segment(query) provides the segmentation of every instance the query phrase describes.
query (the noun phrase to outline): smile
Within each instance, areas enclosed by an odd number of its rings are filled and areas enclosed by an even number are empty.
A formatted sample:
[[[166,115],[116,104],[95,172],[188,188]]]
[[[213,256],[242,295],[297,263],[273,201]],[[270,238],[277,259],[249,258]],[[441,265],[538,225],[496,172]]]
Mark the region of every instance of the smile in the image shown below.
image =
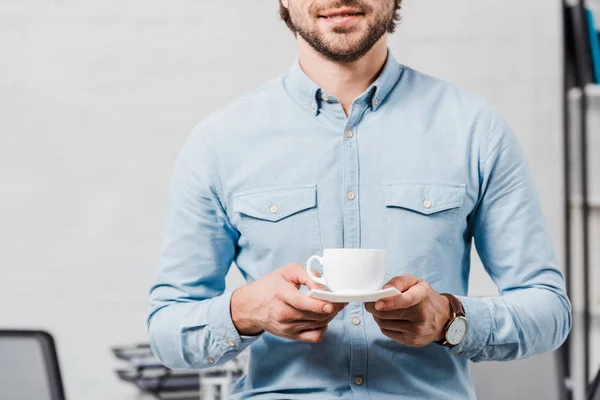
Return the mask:
[[[336,10],[323,13],[319,15],[319,19],[321,19],[327,23],[331,26],[343,26],[348,25],[354,22],[365,14],[359,10],[346,8],[344,9]]]
[[[355,9],[347,8],[341,8],[343,9],[334,10],[323,13],[319,15],[319,18],[330,19],[339,19],[344,18],[355,17],[364,15],[364,13],[359,10]]]

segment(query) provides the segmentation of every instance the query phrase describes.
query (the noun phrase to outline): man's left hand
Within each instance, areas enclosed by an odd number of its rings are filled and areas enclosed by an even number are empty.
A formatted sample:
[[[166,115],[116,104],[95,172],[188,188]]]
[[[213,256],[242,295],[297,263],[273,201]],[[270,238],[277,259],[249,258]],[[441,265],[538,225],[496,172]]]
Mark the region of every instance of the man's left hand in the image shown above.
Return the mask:
[[[373,315],[376,322],[384,335],[402,344],[413,347],[422,347],[436,341],[444,339],[444,328],[451,316],[451,311],[448,299],[438,293],[426,282],[411,275],[405,275],[392,278],[383,288],[394,286],[402,293],[396,296],[365,304],[365,309]]]

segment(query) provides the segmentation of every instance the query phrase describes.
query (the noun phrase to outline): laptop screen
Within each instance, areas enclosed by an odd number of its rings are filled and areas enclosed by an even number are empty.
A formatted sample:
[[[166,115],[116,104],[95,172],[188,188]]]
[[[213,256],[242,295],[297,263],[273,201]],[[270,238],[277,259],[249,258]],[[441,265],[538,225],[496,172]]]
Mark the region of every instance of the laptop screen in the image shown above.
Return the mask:
[[[34,338],[18,337],[0,337],[0,398],[4,399],[19,400],[52,400],[49,377],[46,371],[43,348],[40,342]]]

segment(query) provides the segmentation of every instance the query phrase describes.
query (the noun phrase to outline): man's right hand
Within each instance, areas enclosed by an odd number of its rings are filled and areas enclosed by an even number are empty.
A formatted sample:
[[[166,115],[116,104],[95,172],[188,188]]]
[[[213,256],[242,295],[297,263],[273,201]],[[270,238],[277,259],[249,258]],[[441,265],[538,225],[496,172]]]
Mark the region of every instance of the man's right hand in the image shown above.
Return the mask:
[[[334,304],[306,296],[299,289],[302,284],[311,289],[323,289],[323,287],[310,279],[304,266],[297,263],[292,263],[272,272],[265,276],[236,290],[233,294],[231,300],[231,313],[233,322],[240,334],[245,335],[256,335],[263,331],[285,338],[314,343],[321,341],[327,329],[328,325],[347,304]]]

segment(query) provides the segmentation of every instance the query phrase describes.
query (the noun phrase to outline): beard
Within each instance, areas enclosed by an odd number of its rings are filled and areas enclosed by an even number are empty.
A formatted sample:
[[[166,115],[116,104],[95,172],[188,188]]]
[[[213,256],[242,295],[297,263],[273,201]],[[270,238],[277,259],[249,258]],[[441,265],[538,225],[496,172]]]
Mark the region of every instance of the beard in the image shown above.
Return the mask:
[[[309,45],[326,58],[337,63],[348,64],[361,58],[368,53],[384,34],[390,30],[394,25],[395,10],[393,7],[375,16],[357,40],[351,37],[359,29],[355,26],[341,26],[335,27],[331,30],[335,35],[335,39],[328,39],[326,34],[320,31],[318,26],[308,26],[307,19],[290,9],[290,21],[294,29]],[[359,9],[366,13],[373,11],[371,7],[360,0],[333,0],[325,5],[321,5],[311,12],[311,15],[319,16],[319,10],[351,7]]]

